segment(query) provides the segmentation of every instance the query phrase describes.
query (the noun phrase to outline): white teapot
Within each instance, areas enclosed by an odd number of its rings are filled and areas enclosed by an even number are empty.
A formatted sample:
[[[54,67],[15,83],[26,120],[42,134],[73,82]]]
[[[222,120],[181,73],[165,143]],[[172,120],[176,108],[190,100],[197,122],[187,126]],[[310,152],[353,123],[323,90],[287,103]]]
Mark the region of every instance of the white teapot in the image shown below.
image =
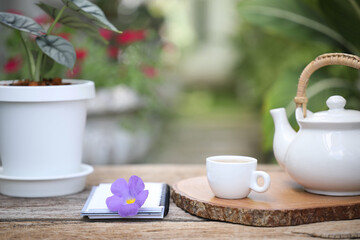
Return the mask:
[[[347,100],[340,96],[332,96],[327,101],[328,111],[313,113],[306,109],[307,98],[305,96],[305,90],[309,77],[314,71],[323,66],[337,64],[349,66],[360,69],[360,58],[349,54],[324,54],[317,58],[305,68],[300,77],[297,95],[295,102],[297,103],[296,116],[300,129],[297,133],[292,129],[287,119],[284,108],[274,109],[270,111],[275,124],[275,131],[273,147],[275,157],[281,166],[283,166],[291,177],[309,192],[318,194],[327,195],[343,196],[360,195],[360,111],[344,109]]]

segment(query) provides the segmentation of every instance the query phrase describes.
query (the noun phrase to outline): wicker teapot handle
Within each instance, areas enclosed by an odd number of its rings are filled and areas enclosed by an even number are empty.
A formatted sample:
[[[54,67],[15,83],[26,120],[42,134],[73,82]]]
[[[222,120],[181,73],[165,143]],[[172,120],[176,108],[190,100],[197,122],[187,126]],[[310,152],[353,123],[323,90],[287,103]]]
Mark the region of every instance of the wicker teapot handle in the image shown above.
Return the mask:
[[[324,54],[319,56],[305,67],[300,76],[296,96],[294,100],[296,104],[296,107],[303,107],[303,113],[306,118],[306,108],[308,100],[306,96],[306,89],[310,76],[317,70],[322,67],[330,65],[341,65],[348,66],[353,68],[360,69],[360,57],[354,55],[341,53],[330,53]]]

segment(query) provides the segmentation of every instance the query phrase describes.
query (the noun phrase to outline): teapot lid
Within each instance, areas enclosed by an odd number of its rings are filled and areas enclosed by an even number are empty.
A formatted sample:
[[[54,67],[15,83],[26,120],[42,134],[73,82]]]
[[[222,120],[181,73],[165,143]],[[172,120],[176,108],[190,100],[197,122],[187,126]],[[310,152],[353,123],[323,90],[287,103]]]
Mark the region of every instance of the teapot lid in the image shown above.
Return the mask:
[[[311,113],[305,118],[298,117],[303,115],[301,114],[296,114],[297,120],[303,122],[310,122],[333,123],[349,123],[360,122],[360,111],[354,110],[348,110],[344,108],[346,104],[346,100],[342,96],[336,95],[327,99],[326,103],[329,109],[328,111],[323,111],[315,113]]]

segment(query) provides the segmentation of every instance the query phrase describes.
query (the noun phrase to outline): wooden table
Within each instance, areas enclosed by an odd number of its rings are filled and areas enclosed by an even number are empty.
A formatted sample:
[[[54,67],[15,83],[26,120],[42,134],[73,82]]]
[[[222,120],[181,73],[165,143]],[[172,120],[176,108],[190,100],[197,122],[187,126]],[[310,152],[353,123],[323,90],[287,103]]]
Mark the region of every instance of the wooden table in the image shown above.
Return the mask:
[[[232,239],[245,238],[306,239],[315,237],[326,238],[360,238],[360,219],[355,220],[326,222],[288,227],[279,227],[271,228],[253,227],[236,224],[215,221],[211,221],[190,215],[179,208],[171,201],[169,215],[163,220],[100,220],[96,221],[81,217],[80,212],[90,192],[91,186],[106,182],[112,182],[120,177],[129,178],[132,174],[142,177],[144,181],[165,182],[172,184],[182,179],[197,176],[205,175],[205,165],[123,165],[121,166],[95,166],[95,172],[88,177],[86,189],[80,193],[68,196],[38,199],[12,198],[0,195],[0,239],[113,239],[205,239],[213,238],[218,239]],[[258,169],[268,171],[281,171],[279,167],[274,165],[268,166],[260,165]]]

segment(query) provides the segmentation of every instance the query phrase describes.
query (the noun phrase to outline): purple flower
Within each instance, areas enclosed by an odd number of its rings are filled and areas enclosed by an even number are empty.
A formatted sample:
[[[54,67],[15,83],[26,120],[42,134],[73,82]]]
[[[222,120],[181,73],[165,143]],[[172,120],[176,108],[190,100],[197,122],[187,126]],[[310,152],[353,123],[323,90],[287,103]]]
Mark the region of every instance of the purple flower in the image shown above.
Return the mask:
[[[117,211],[121,217],[133,216],[137,214],[140,208],[144,203],[148,196],[148,190],[144,190],[145,186],[141,178],[134,175],[130,177],[128,184],[124,178],[120,178],[115,181],[111,186],[111,191],[114,195],[106,199],[107,208],[111,211]]]

